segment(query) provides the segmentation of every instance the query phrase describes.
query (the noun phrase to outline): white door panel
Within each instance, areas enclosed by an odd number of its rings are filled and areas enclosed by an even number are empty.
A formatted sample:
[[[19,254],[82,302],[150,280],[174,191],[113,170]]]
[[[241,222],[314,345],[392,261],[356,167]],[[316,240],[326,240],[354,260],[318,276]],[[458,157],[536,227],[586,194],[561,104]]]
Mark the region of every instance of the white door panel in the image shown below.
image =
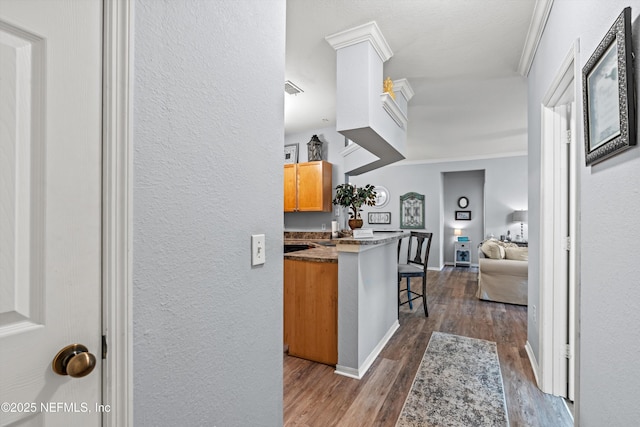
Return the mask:
[[[15,423],[19,425],[100,425],[101,414],[95,408],[101,401],[101,125],[102,0],[0,0],[0,405],[0,426]],[[51,368],[52,360],[59,350],[71,343],[83,343],[97,358],[97,368],[85,378],[56,375]]]

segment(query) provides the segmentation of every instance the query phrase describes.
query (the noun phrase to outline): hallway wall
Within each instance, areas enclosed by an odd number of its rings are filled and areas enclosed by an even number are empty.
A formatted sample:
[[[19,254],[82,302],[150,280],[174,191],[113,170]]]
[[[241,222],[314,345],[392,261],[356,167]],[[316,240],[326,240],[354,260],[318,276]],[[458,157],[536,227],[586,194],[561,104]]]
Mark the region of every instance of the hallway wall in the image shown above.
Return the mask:
[[[636,242],[640,237],[636,211],[640,211],[640,200],[637,183],[640,179],[640,149],[636,147],[596,165],[586,168],[584,161],[584,139],[582,97],[582,77],[578,74],[577,127],[576,143],[580,144],[579,221],[580,234],[578,244],[579,271],[578,296],[579,323],[578,374],[576,389],[576,421],[582,427],[610,425],[623,426],[637,424],[640,414],[636,399],[640,392],[640,370],[636,369],[640,346],[640,312],[637,308],[640,297],[640,288],[637,284],[640,273],[640,247],[626,242]],[[529,206],[540,206],[540,105],[557,72],[574,42],[580,40],[579,67],[583,67],[625,6],[632,6],[632,26],[635,57],[639,58],[640,0],[555,0],[529,76]],[[539,211],[529,210],[530,225],[529,298],[530,306],[539,302],[540,260]],[[529,309],[528,339],[537,356],[539,352],[539,326]],[[638,88],[640,74],[636,67],[635,81]]]
[[[285,0],[250,1],[222,0],[135,0],[133,140],[134,144],[133,185],[133,410],[135,426],[282,426],[282,304],[283,144],[284,114]],[[263,233],[266,237],[266,264],[251,268],[250,235]]]

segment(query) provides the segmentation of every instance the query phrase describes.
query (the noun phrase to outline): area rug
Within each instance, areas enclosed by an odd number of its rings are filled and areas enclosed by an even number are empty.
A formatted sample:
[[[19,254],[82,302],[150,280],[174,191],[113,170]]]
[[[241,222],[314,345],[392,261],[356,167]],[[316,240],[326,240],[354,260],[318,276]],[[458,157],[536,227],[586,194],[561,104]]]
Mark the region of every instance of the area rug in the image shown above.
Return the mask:
[[[496,343],[489,341],[438,332],[433,332],[410,391],[396,425],[400,427],[409,426],[456,426],[466,427],[473,426],[509,426],[502,379],[497,350]]]

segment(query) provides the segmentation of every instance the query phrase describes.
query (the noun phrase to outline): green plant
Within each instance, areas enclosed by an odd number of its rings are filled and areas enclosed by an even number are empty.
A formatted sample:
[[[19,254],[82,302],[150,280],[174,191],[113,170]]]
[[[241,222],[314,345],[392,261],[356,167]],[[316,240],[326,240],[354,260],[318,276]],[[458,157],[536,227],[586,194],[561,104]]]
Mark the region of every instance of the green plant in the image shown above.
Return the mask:
[[[333,204],[349,208],[350,210],[349,214],[351,219],[359,219],[362,205],[375,206],[376,197],[375,186],[368,184],[363,187],[357,187],[348,183],[346,184],[341,184],[336,187],[336,194],[333,200]]]

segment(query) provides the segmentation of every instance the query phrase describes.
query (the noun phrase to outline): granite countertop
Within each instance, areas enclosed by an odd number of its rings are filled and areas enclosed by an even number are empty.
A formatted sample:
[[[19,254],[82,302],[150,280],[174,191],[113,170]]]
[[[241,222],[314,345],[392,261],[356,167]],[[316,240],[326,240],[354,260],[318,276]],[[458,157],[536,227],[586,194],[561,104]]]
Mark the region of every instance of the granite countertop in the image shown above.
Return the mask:
[[[374,231],[373,237],[369,238],[364,238],[356,239],[352,237],[346,237],[335,239],[336,243],[340,244],[357,245],[375,245],[401,239],[411,234],[407,231]]]
[[[406,231],[386,231],[384,232],[374,232],[374,236],[371,238],[356,239],[352,237],[344,237],[336,239],[331,239],[330,234],[311,232],[285,232],[284,244],[306,244],[313,247],[314,248],[284,254],[285,259],[318,262],[325,262],[338,263],[338,250],[336,246],[326,246],[326,243],[340,245],[376,245],[401,239],[410,233]]]
[[[330,247],[318,246],[313,248],[284,254],[285,259],[305,261],[316,262],[338,263],[338,252],[335,246]]]

